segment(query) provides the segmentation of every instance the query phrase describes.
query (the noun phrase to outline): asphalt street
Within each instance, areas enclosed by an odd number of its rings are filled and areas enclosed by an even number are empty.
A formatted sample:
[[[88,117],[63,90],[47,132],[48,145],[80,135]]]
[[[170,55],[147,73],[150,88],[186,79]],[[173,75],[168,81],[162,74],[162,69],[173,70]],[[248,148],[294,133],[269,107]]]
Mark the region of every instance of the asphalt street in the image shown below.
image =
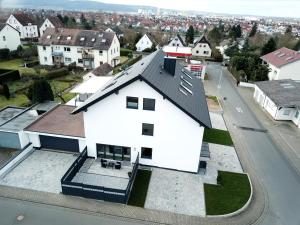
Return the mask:
[[[258,224],[267,225],[300,225],[300,177],[283,154],[281,149],[274,143],[267,132],[251,131],[240,128],[241,127],[260,129],[264,129],[253,113],[245,103],[237,91],[234,83],[230,75],[226,69],[223,69],[223,77],[221,74],[221,66],[216,64],[208,65],[208,71],[219,96],[222,100],[226,114],[227,112],[231,119],[230,123],[238,130],[238,139],[244,142],[250,157],[251,169],[262,184],[267,194],[267,199],[268,209],[265,214],[263,220]]]

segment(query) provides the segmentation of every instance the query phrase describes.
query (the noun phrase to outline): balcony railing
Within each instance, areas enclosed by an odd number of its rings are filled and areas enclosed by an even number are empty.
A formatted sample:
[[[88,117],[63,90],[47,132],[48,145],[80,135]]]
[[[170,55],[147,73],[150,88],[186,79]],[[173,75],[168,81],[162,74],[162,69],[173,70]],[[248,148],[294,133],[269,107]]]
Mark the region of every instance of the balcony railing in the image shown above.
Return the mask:
[[[94,55],[92,54],[88,54],[84,53],[86,54],[82,54],[82,58],[85,59],[94,59]]]

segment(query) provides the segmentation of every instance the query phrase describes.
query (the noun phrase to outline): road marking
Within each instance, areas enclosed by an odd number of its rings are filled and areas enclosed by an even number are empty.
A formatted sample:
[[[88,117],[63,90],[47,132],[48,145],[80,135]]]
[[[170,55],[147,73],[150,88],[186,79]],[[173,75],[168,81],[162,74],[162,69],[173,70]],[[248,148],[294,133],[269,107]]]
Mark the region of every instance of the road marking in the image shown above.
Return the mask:
[[[243,111],[241,107],[236,107],[237,112],[242,113],[243,113]]]

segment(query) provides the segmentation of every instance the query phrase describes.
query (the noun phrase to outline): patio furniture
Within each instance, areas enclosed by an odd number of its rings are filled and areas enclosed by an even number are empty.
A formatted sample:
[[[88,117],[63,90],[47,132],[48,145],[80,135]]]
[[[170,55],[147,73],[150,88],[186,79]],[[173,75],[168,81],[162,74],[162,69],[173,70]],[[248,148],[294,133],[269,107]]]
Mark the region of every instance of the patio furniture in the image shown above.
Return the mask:
[[[121,168],[121,162],[118,161],[117,163],[116,161],[115,168],[116,169],[120,170]]]
[[[115,165],[115,162],[113,161],[109,161],[108,163],[108,167],[111,167],[113,169]]]
[[[106,168],[108,164],[107,165],[107,160],[101,159],[101,167]]]
[[[204,176],[206,172],[207,162],[206,161],[200,161],[199,168],[199,173],[202,173]]]

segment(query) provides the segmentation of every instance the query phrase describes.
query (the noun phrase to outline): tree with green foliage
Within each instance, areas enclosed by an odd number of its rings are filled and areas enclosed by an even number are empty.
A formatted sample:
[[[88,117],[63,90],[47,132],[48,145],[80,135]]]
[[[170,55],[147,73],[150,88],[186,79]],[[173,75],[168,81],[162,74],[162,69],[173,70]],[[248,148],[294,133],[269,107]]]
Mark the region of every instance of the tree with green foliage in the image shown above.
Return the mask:
[[[292,26],[290,25],[286,28],[285,35],[291,35],[292,33]]]
[[[241,27],[239,24],[237,25],[232,26],[229,32],[229,37],[234,38],[232,39],[240,38],[242,36],[242,32]]]
[[[57,16],[62,23],[64,22],[63,18],[61,14],[58,14]]]
[[[6,83],[2,85],[3,89],[3,93],[7,100],[11,99],[10,98],[10,93],[8,85]]]
[[[43,79],[38,79],[40,80],[35,80],[33,84],[30,87],[28,91],[27,96],[31,101],[34,105],[34,103],[39,103],[47,101],[53,101],[54,99],[54,95],[51,87],[47,80]]]
[[[69,18],[66,14],[63,18],[63,24],[66,25],[68,24]]]
[[[277,46],[275,39],[272,37],[271,37],[266,44],[262,47],[261,51],[261,55],[265,55],[276,50],[276,46]]]
[[[239,53],[239,49],[237,43],[235,44],[230,46],[224,51],[225,55],[228,55],[226,56],[231,57]]]
[[[300,39],[299,39],[293,48],[293,50],[298,51],[300,51]]]
[[[74,17],[70,17],[72,18],[69,18],[68,23],[67,21],[66,27],[71,28],[75,28],[76,26],[76,21]]]
[[[265,65],[260,64],[258,65],[257,66],[257,67],[254,72],[254,77],[250,78],[254,81],[264,81],[270,79],[268,78],[269,68]]]
[[[140,32],[139,32],[137,33],[136,34],[134,44],[135,46],[138,42],[143,36]]]
[[[216,44],[219,44],[221,40],[222,36],[222,35],[220,31],[217,27],[215,27],[210,31],[209,31],[208,35],[208,39],[212,42]]]
[[[223,61],[223,56],[220,51],[219,49],[213,48],[212,51],[212,57],[216,60],[214,61],[221,62]]]
[[[256,36],[255,35],[257,31],[257,23],[254,23],[251,30],[249,34],[249,38],[250,37]]]
[[[193,44],[194,40],[195,31],[193,26],[191,25],[187,31],[186,34],[186,44]]]
[[[4,48],[0,49],[0,60],[5,60],[9,58],[10,56],[10,50],[7,48]]]

